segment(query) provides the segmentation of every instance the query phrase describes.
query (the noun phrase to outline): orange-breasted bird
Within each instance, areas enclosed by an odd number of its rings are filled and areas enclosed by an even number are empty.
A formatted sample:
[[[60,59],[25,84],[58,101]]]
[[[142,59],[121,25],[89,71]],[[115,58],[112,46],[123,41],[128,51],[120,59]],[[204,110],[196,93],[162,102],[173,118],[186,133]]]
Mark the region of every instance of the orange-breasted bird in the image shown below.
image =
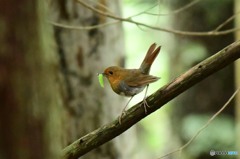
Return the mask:
[[[121,119],[124,113],[126,108],[133,97],[137,94],[143,91],[145,87],[147,87],[143,101],[143,103],[144,109],[146,114],[147,112],[147,108],[146,108],[148,105],[146,101],[146,97],[148,86],[151,83],[155,82],[161,78],[155,76],[149,75],[150,69],[152,64],[159,53],[161,48],[160,46],[156,48],[156,44],[154,42],[149,48],[145,57],[139,69],[126,69],[116,66],[112,66],[105,69],[104,73],[102,73],[108,80],[110,84],[113,91],[118,94],[124,96],[131,97],[124,108],[121,115],[119,119],[120,124],[121,123]]]

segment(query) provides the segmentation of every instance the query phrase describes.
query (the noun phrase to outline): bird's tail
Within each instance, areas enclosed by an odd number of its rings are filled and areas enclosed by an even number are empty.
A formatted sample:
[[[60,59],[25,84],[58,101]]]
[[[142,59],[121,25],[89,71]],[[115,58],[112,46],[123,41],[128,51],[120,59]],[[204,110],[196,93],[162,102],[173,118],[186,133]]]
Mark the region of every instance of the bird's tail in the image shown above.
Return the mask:
[[[156,48],[157,45],[155,44],[157,43],[153,43],[149,48],[145,57],[140,67],[140,71],[141,69],[142,73],[147,74],[149,74],[151,66],[155,59],[159,53],[161,48],[161,46],[160,46]]]

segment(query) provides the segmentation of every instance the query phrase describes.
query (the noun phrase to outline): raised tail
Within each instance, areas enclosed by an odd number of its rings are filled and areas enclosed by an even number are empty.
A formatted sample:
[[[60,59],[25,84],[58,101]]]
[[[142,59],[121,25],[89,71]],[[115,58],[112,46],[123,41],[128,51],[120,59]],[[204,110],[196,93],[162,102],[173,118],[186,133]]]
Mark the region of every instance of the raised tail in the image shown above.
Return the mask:
[[[156,48],[157,44],[156,46],[156,43],[153,43],[149,48],[145,57],[140,67],[140,71],[141,69],[142,73],[147,74],[149,74],[151,66],[158,54],[159,54],[161,46],[160,46]]]

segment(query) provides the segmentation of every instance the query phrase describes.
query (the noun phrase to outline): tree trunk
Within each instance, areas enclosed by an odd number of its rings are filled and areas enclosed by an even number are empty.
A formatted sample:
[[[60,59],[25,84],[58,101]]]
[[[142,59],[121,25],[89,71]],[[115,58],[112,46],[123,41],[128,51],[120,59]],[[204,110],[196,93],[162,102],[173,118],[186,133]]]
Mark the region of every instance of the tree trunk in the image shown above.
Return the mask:
[[[55,27],[55,37],[58,47],[58,51],[61,61],[62,84],[65,88],[64,95],[65,99],[64,116],[64,130],[63,145],[67,146],[69,144],[84,135],[92,131],[100,126],[109,122],[116,118],[120,113],[125,104],[122,97],[115,95],[105,80],[105,88],[101,88],[98,82],[97,73],[102,73],[106,67],[113,65],[124,66],[124,59],[123,54],[125,50],[124,48],[123,31],[121,23],[113,25],[90,30],[71,30]],[[112,20],[97,14],[82,6],[75,1],[62,0],[51,3],[52,12],[51,15],[53,15],[52,19],[57,22],[74,26],[91,26],[101,24],[112,21]],[[134,134],[133,130],[123,135],[83,157],[88,159],[109,158],[129,158],[129,153],[131,149],[134,138],[131,134]],[[91,1],[87,1],[93,6],[105,12],[105,9],[96,4],[100,3],[107,6],[115,15],[120,15],[121,0],[103,0],[96,3]],[[130,141],[125,139],[126,134],[132,140]]]
[[[45,23],[46,19],[43,1],[22,0],[20,5],[17,0],[2,0],[0,3],[0,40],[1,44],[0,53],[0,100],[1,104],[0,119],[0,158],[3,159],[50,159],[58,158],[58,154],[60,150],[60,134],[59,129],[61,129],[59,120],[60,116],[61,102],[61,98],[59,92],[57,76],[58,64],[57,57],[54,51],[51,47],[53,43],[52,36],[49,25]]]
[[[236,141],[237,145],[236,149],[240,154],[240,93],[238,93],[235,99],[235,106],[236,124]],[[240,86],[240,60],[237,60],[235,63],[235,87],[237,90]],[[235,20],[235,26],[236,28],[240,27],[240,15],[239,17],[238,13],[240,9],[240,2],[239,0],[235,0],[235,14],[237,14],[237,16]],[[240,32],[236,32],[235,35],[236,40],[240,40]],[[237,158],[240,159],[240,155],[239,154]]]

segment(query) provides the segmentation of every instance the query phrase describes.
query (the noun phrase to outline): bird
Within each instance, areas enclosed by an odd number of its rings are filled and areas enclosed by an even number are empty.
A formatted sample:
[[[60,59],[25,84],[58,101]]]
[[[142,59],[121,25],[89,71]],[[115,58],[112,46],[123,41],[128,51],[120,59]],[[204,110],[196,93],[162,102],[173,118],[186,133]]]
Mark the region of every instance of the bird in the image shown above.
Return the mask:
[[[149,107],[148,103],[147,105],[146,97],[149,84],[155,82],[161,78],[151,75],[149,75],[150,69],[155,59],[159,53],[161,48],[161,46],[160,46],[156,48],[156,43],[153,43],[149,48],[147,52],[143,61],[138,69],[127,69],[117,66],[111,66],[105,69],[102,75],[107,78],[113,91],[118,94],[122,96],[130,97],[129,101],[128,101],[123,109],[121,114],[119,118],[119,122],[121,125],[121,120],[123,115],[125,114],[125,110],[132,99],[135,95],[143,91],[146,86],[146,91],[143,100],[143,105],[145,113],[147,114],[147,107]]]

